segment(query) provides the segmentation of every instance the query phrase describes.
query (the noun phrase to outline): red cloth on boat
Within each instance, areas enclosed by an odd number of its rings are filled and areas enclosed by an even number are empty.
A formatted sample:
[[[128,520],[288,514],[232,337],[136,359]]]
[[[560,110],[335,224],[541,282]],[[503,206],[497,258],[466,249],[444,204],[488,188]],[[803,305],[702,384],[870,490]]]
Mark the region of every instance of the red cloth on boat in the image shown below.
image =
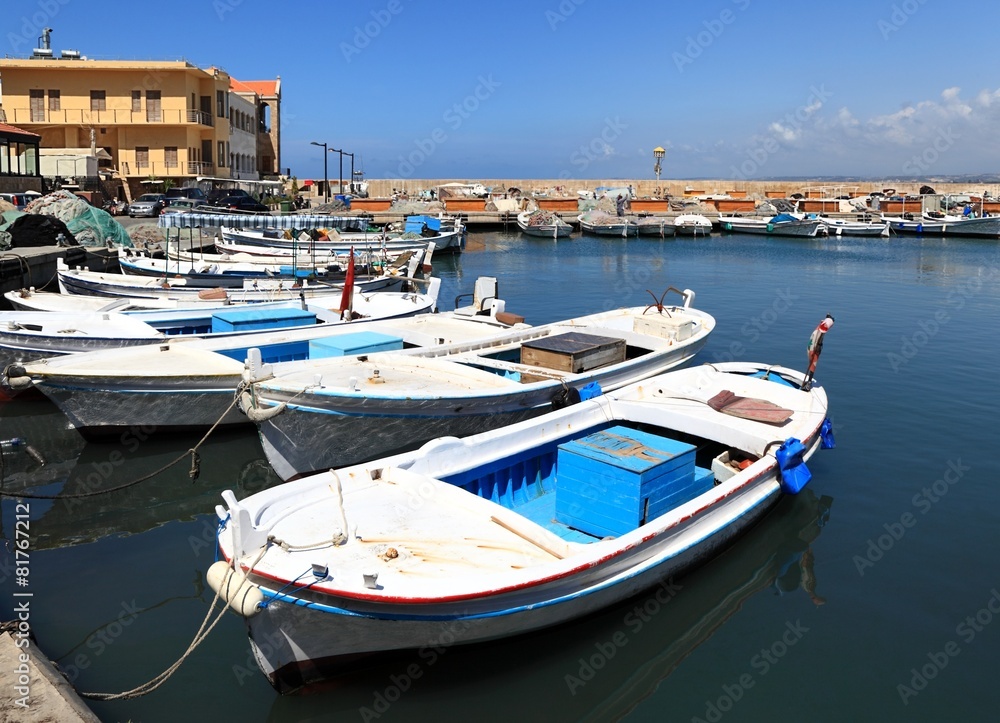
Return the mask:
[[[708,405],[713,409],[722,413],[754,421],[776,425],[783,425],[792,415],[794,411],[786,409],[766,400],[743,397],[727,390],[723,390],[709,400]]]

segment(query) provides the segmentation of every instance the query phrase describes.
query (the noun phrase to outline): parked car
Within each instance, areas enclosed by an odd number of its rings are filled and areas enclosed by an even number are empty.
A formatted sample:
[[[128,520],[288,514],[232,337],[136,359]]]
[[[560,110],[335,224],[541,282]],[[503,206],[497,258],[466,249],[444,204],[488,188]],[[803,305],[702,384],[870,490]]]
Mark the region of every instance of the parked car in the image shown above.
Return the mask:
[[[0,199],[13,205],[19,211],[23,211],[24,207],[34,198],[24,193],[0,193]]]
[[[130,204],[128,211],[129,217],[143,216],[158,217],[165,207],[167,202],[165,194],[153,194],[144,194]]]
[[[204,191],[197,187],[184,187],[182,188],[171,188],[166,191],[166,199],[171,200],[177,198],[187,198],[199,200],[203,203],[207,201],[206,195]]]
[[[162,210],[162,215],[194,212],[197,208],[205,204],[200,200],[187,198],[175,198],[170,200],[168,205]]]
[[[244,190],[235,188],[217,188],[208,192],[207,197],[207,202],[211,205],[217,205],[222,199],[235,196],[245,196],[249,198],[250,194]]]
[[[251,197],[247,196],[230,196],[221,199],[216,205],[218,207],[232,210],[236,210],[250,212],[269,212],[268,207],[261,204]]]

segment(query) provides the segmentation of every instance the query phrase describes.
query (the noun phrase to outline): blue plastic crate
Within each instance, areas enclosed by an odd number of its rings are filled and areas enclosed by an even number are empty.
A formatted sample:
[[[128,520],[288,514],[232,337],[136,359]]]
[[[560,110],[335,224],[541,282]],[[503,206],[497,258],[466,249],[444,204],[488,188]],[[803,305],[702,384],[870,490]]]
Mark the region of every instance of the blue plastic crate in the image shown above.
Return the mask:
[[[221,332],[276,329],[316,324],[316,318],[315,313],[296,308],[262,309],[249,308],[219,310],[212,315],[212,332]]]
[[[376,332],[366,331],[356,332],[312,340],[309,343],[309,358],[321,358],[347,356],[385,351],[401,350],[403,346],[402,338]]]
[[[652,518],[651,512],[662,506],[662,501],[691,486],[695,478],[695,446],[619,425],[560,445],[557,461],[556,498],[556,521],[596,536],[618,536],[634,529]]]

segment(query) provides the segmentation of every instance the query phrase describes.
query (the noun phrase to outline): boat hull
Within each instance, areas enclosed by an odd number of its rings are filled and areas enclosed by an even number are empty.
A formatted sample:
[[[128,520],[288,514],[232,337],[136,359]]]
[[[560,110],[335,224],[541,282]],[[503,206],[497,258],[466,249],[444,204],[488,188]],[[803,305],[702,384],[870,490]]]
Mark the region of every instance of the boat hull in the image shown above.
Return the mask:
[[[782,222],[774,223],[744,219],[723,219],[720,223],[721,229],[726,232],[791,237],[816,237],[822,224],[818,221]]]
[[[385,619],[392,611],[359,610],[333,605],[303,605],[275,600],[247,622],[255,658],[269,681],[280,692],[295,692],[335,676],[356,664],[359,654],[373,654],[410,650],[423,657],[454,645],[468,645],[515,636],[581,618],[661,584],[665,603],[672,594],[671,578],[710,559],[759,521],[781,498],[777,475],[772,474],[715,507],[697,514],[617,561],[613,570],[599,567],[566,578],[527,599],[495,601],[484,609],[471,608],[469,603],[446,604],[439,609],[405,610],[407,619],[397,619],[388,627]]]
[[[260,438],[268,460],[278,475],[287,481],[317,470],[347,465],[408,449],[440,436],[466,436],[503,427],[550,410],[563,385],[560,381],[553,380],[484,391],[472,397],[443,396],[431,397],[408,396],[376,397],[347,393],[336,395],[318,394],[309,390],[276,390],[270,386],[257,391],[258,403],[265,409],[273,409],[284,403],[284,410],[259,423]],[[597,369],[573,379],[572,385],[578,388],[595,381],[606,392],[630,383],[686,364],[702,349],[709,336],[702,334],[699,338],[666,351],[658,351],[609,368]]]

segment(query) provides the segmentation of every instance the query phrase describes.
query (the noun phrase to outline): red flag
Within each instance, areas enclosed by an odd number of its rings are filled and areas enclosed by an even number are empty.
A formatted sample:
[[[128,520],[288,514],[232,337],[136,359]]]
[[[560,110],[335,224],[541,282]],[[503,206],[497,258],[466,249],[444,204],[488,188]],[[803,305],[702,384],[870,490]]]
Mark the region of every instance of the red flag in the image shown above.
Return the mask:
[[[354,254],[352,245],[350,251],[349,258],[340,306],[342,315],[342,320],[350,320],[352,316],[353,296],[354,270]]]

